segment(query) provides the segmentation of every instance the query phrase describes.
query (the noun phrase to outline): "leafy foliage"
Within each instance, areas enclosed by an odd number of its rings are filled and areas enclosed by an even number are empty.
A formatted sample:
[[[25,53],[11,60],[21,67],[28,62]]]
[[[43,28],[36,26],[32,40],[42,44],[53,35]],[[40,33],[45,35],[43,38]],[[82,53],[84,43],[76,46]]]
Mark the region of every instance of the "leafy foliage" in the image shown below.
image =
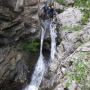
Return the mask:
[[[75,57],[73,61],[74,61],[73,64],[73,68],[72,66],[73,69],[67,73],[67,74],[69,78],[69,80],[67,84],[67,88],[68,87],[74,79],[76,81],[83,86],[81,87],[82,89],[83,90],[89,90],[85,88],[89,88],[90,87],[86,85],[86,82],[89,82],[87,80],[87,76],[89,73],[90,68],[89,67],[90,62],[89,60],[88,62],[84,60],[90,57],[88,57],[90,54],[90,52],[81,52],[80,51],[79,56],[77,59]]]
[[[90,6],[90,0],[75,0],[75,6],[82,7],[86,7],[86,8]]]
[[[27,51],[28,52],[35,53],[38,49],[39,42],[35,40],[31,40],[33,41],[26,41],[23,43],[22,43],[21,47],[22,45],[23,50]]]
[[[82,24],[86,24],[88,20],[88,19],[90,16],[90,11],[85,9],[80,11],[84,12],[83,13],[83,15],[81,21]]]
[[[82,24],[86,24],[86,21],[87,23],[89,16],[90,18],[90,0],[75,0],[75,6],[79,7],[81,10],[83,14],[83,16],[81,22]]]

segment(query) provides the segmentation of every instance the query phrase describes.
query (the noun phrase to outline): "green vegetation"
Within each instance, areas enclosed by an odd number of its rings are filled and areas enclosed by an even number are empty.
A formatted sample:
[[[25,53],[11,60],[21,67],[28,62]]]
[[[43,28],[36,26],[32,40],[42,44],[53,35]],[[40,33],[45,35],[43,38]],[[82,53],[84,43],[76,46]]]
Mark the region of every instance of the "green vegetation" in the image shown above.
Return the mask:
[[[74,66],[74,70],[73,71],[68,73],[69,76],[71,81],[70,82],[74,80],[78,82],[79,83],[83,80],[85,79],[87,72],[86,65],[83,61],[79,60],[77,60],[77,63],[75,59]]]
[[[88,83],[86,82],[90,83],[90,81],[87,80],[87,75],[90,74],[90,70],[89,65],[90,63],[89,58],[90,52],[81,52],[77,54],[79,55],[75,57],[77,58],[73,58],[73,70],[70,71],[66,74],[69,78],[69,80],[67,84],[67,87],[70,85],[73,80],[76,80],[74,81],[79,82],[77,83],[82,85],[81,89],[82,88],[81,90],[89,90],[90,89],[90,86],[86,84]],[[87,60],[89,61],[85,61],[85,59]],[[89,89],[87,89],[88,87]]]
[[[84,8],[90,7],[90,0],[75,0],[75,6],[82,7],[86,7]]]
[[[34,53],[38,50],[39,42],[37,40],[33,40],[31,41],[26,41],[23,43],[22,43],[21,47],[22,45],[23,50],[27,51],[28,52]]]
[[[88,19],[90,16],[90,0],[75,0],[75,6],[79,7],[83,14],[81,22],[82,24],[86,24],[88,20]]]
[[[72,31],[77,31],[81,30],[81,25],[67,25],[69,26],[64,26],[64,30],[67,31],[74,32]]]
[[[88,21],[89,16],[90,18],[90,10],[83,9],[85,10],[81,10],[83,14],[81,21],[82,24],[86,24]]]

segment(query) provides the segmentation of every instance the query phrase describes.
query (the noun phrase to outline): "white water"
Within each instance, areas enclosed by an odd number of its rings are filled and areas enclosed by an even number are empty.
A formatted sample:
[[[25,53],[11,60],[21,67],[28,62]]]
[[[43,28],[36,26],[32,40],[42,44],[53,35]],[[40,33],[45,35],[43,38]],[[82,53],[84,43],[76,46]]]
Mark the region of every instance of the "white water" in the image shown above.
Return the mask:
[[[36,65],[35,70],[33,74],[33,76],[31,82],[29,86],[27,86],[25,90],[38,90],[38,89],[40,85],[45,71],[45,67],[44,58],[42,52],[43,41],[44,39],[45,31],[42,27],[41,40],[41,44],[40,51],[40,55],[38,59],[38,61]]]
[[[45,69],[45,65],[44,58],[42,52],[43,42],[45,33],[46,29],[45,31],[42,27],[41,40],[41,44],[40,51],[40,55],[38,59],[38,61],[36,65],[35,70],[32,77],[31,82],[29,85],[29,86],[26,87],[25,90],[38,90],[39,87],[41,83],[42,79],[44,75]],[[56,36],[56,32],[55,31],[56,25],[51,22],[50,27],[51,43],[51,60],[53,60],[55,55],[56,49],[56,41],[55,40]]]
[[[19,10],[19,7],[23,6],[24,2],[24,0],[17,0],[16,5],[14,10],[17,11]]]
[[[56,50],[56,40],[55,40],[57,36],[56,33],[56,29],[55,31],[56,27],[56,24],[53,22],[52,21],[50,25],[50,29],[51,41],[51,51],[50,58],[51,56],[51,61],[53,61],[55,56]]]

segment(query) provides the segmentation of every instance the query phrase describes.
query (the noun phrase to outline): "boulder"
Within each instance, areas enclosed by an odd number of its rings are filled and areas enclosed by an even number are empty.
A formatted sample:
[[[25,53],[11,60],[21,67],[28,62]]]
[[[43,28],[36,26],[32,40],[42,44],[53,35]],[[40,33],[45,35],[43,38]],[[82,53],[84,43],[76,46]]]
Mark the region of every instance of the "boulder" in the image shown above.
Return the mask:
[[[65,10],[63,13],[57,15],[57,17],[58,23],[62,24],[64,26],[72,25],[80,22],[81,20],[82,15],[80,10],[78,8],[70,7],[66,9]]]

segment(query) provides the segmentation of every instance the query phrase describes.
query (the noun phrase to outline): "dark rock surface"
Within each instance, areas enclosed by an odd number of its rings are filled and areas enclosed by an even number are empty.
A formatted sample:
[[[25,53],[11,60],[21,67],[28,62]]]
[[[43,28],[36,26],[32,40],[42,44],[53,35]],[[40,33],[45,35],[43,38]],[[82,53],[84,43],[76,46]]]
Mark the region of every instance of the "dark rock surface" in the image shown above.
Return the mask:
[[[0,44],[7,44],[19,41],[21,37],[22,38],[25,38],[27,36],[28,38],[32,36],[35,37],[33,36],[37,37],[37,36],[39,37],[38,35],[36,36],[35,32],[36,33],[38,29],[38,20],[33,19],[31,16],[34,12],[36,15],[37,11],[37,7],[34,7],[36,6],[37,2],[36,0],[35,2],[33,1],[25,0],[25,2],[22,0],[17,0],[19,1],[13,0],[15,1],[11,0],[1,0],[0,3],[0,38],[1,36],[0,40]],[[20,5],[17,3],[22,2]],[[32,5],[36,5],[34,6]],[[3,43],[2,41],[3,39]],[[15,10],[16,9],[18,10]]]
[[[18,50],[17,47],[18,47],[17,45],[21,43],[22,40],[25,40],[38,37],[39,38],[38,28],[39,28],[38,20],[31,17],[32,16],[34,16],[31,14],[37,13],[37,0],[4,0],[0,0],[0,90],[21,90],[22,86],[23,86],[29,81],[30,83],[30,77],[33,71],[34,66],[37,61],[37,55],[35,59],[34,57],[35,56],[28,53],[23,52],[22,50]],[[21,48],[20,46],[19,48]]]
[[[4,87],[1,86],[3,82],[3,84],[4,84],[8,82],[9,82],[8,85],[10,82],[15,83],[13,82],[21,83],[21,84],[25,82],[27,78],[26,76],[27,76],[28,69],[25,63],[23,54],[19,51],[14,48],[8,47],[4,47],[6,48],[0,48],[0,89]]]

